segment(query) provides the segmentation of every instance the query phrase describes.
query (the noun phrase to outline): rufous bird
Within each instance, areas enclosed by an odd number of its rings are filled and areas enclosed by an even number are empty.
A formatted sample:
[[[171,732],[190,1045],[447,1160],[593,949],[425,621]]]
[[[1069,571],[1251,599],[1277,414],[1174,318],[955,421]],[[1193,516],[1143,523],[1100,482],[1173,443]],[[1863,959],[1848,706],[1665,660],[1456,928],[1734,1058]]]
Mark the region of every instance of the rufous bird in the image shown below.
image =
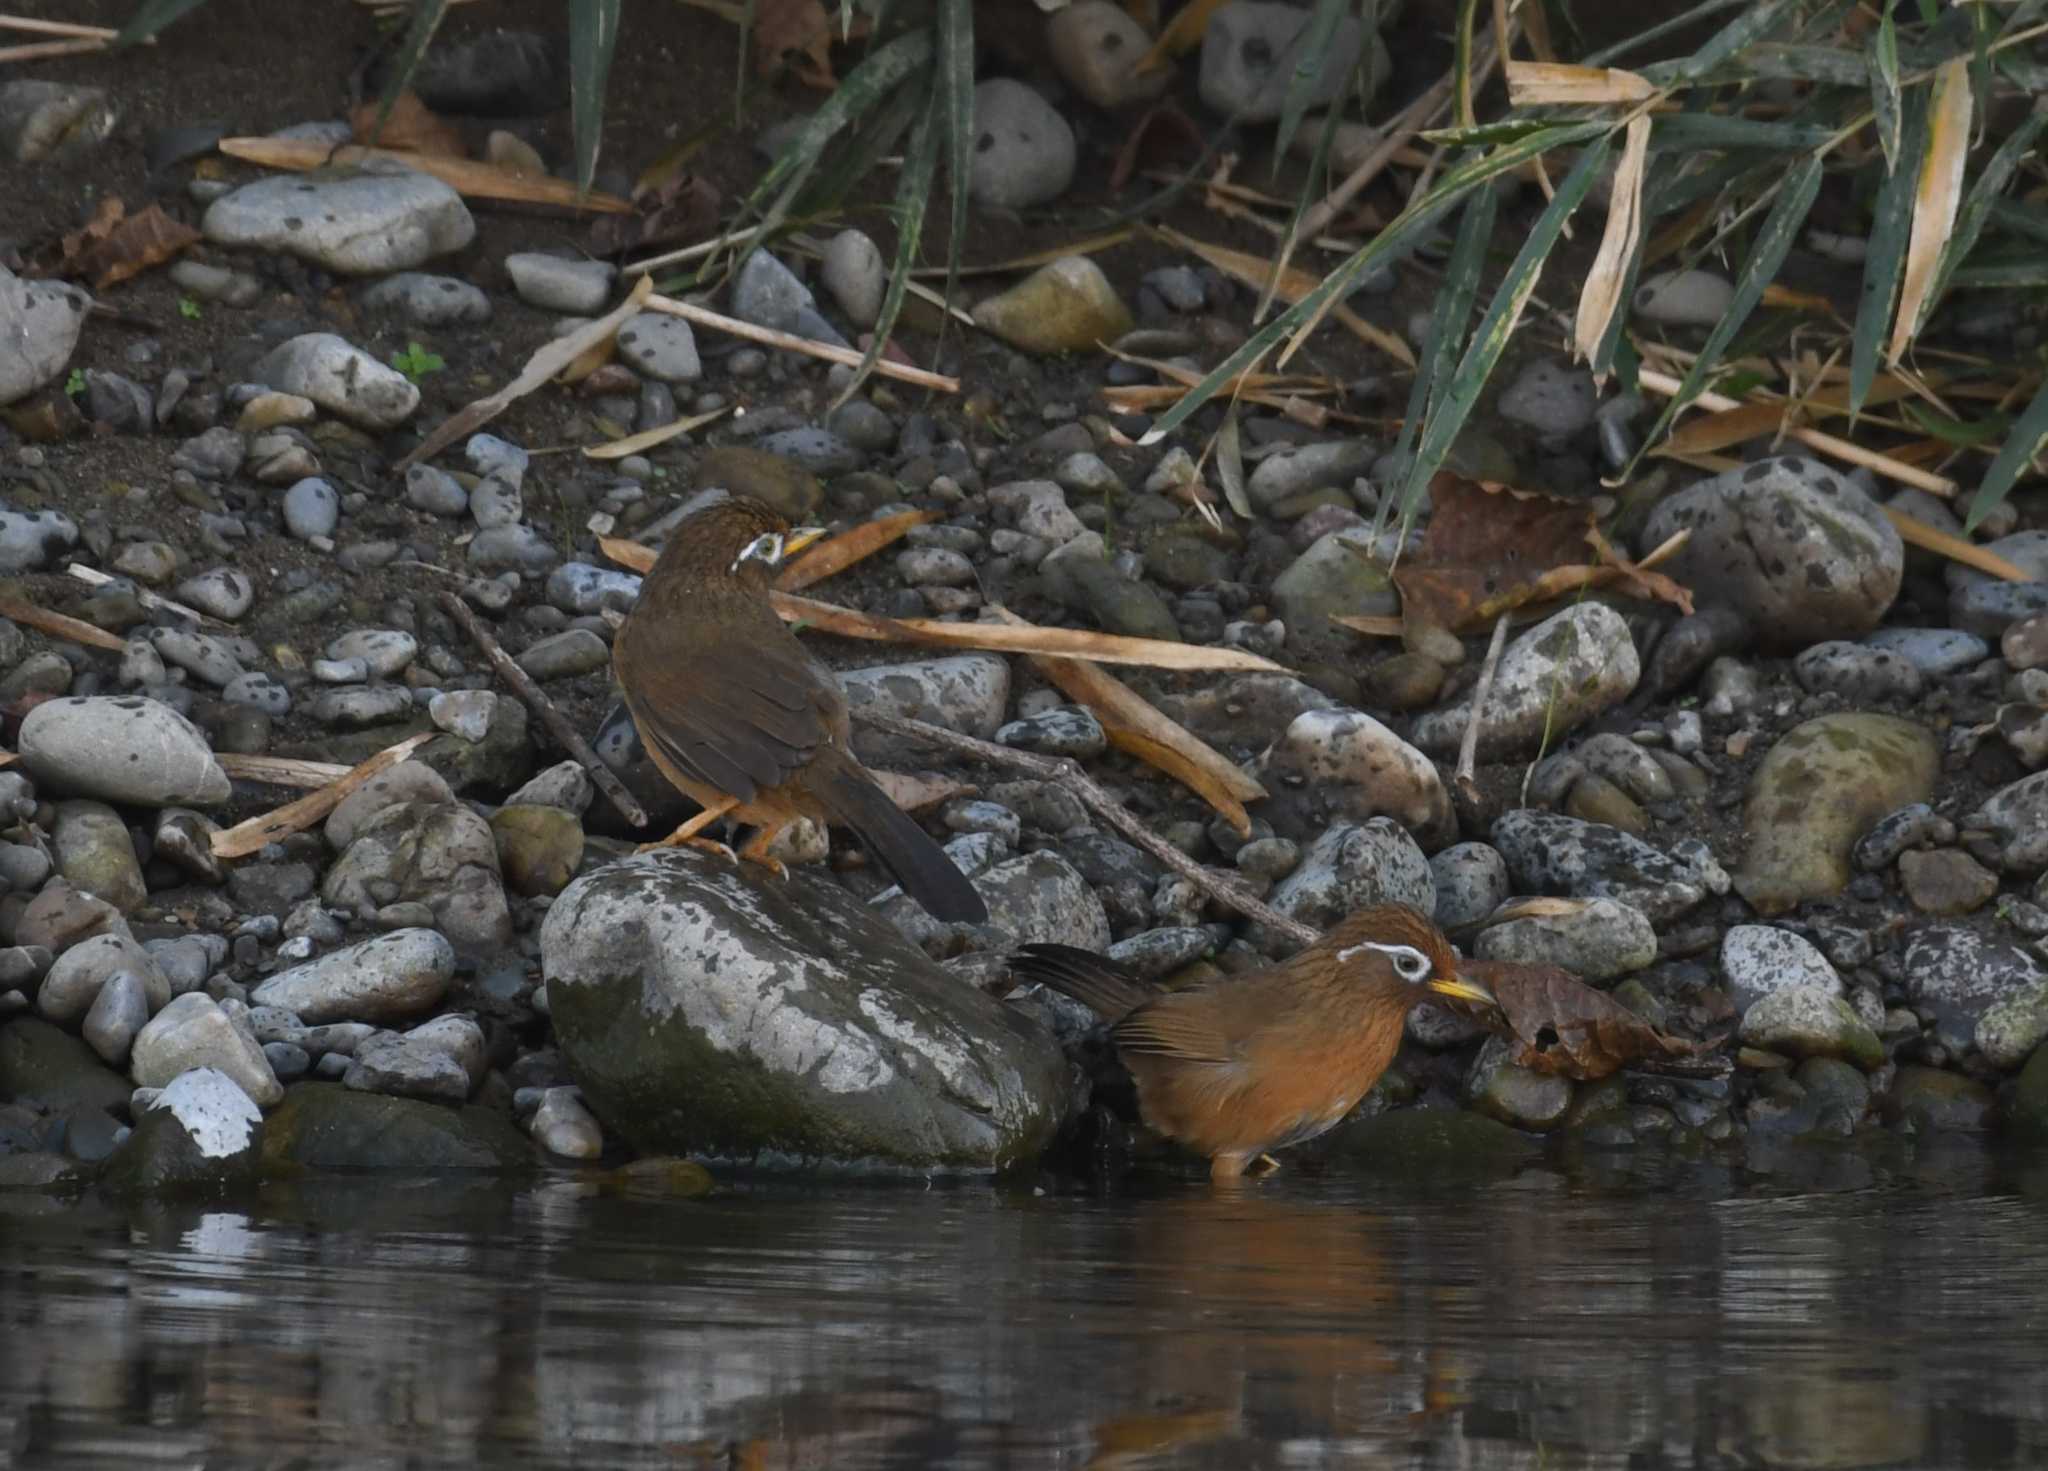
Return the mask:
[[[1345,1117],[1392,1063],[1400,1044],[1408,1011],[1432,993],[1491,1008],[1491,992],[1459,976],[1457,951],[1429,918],[1406,904],[1383,904],[1355,912],[1291,958],[1254,972],[1168,992],[1136,978],[1113,961],[1074,947],[1040,944],[1023,947],[1012,960],[1012,975],[1021,982],[1038,982],[1082,1002],[1111,1023],[1110,1035],[1136,1083],[1140,1109],[1147,1126],[1210,1158],[1212,1179],[1235,1179],[1262,1155],[1321,1135]]]
[[[643,744],[664,777],[703,809],[653,848],[688,843],[733,856],[730,849],[697,835],[722,817],[756,829],[738,856],[785,872],[766,850],[778,831],[802,816],[851,828],[873,859],[934,916],[945,921],[986,922],[988,910],[970,882],[934,840],[879,787],[851,751],[848,705],[839,684],[808,652],[775,612],[768,593],[782,560],[822,534],[814,529],[795,530],[768,506],[751,498],[726,496],[711,500],[677,524],[613,642],[613,670]]]

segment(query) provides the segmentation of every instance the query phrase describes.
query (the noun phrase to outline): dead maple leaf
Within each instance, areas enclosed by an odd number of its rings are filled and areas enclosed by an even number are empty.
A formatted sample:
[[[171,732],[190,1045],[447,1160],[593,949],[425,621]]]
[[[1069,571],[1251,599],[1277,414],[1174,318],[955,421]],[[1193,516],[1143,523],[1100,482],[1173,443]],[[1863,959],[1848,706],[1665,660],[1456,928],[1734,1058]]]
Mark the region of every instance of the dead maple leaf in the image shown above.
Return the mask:
[[[1143,168],[1167,168],[1199,158],[1205,144],[1200,128],[1179,108],[1169,100],[1150,107],[1136,121],[1120,147],[1112,169],[1109,188],[1118,193]]]
[[[455,127],[430,109],[410,90],[399,93],[381,131],[376,128],[381,102],[365,102],[351,111],[349,120],[355,142],[397,151],[465,160],[470,155]]]
[[[1586,1081],[1601,1079],[1631,1064],[1663,1065],[1665,1070],[1689,1072],[1724,1071],[1713,1056],[1720,1039],[1702,1044],[1664,1034],[1620,1004],[1561,967],[1469,959],[1458,966],[1460,975],[1489,988],[1498,1003],[1498,1013],[1489,1013],[1454,1003],[1446,1003],[1520,1043],[1513,1062],[1534,1071]]]
[[[756,73],[764,79],[773,79],[786,68],[802,82],[822,90],[831,90],[837,83],[830,62],[830,47],[834,38],[833,20],[820,0],[757,0],[753,17],[752,44]],[[857,16],[844,39],[850,40],[866,33],[868,26],[865,16]]]
[[[104,198],[85,227],[62,236],[56,262],[49,269],[49,275],[92,280],[95,289],[102,289],[131,278],[171,258],[201,238],[196,230],[170,217],[154,203],[133,216],[127,214],[125,203],[117,197]]]
[[[1420,548],[1396,567],[1393,578],[1402,595],[1402,618],[1409,627],[1436,626],[1461,634],[1485,630],[1505,611],[1563,597],[1591,587],[1624,581],[1637,596],[1664,598],[1691,612],[1690,593],[1665,576],[1647,572],[1615,554],[1598,532],[1596,505],[1474,480],[1440,469],[1431,481],[1432,514]]]
[[[615,256],[628,251],[660,246],[691,244],[708,237],[717,227],[722,197],[715,185],[700,175],[684,172],[635,197],[633,215],[602,215],[593,224],[590,235],[591,251],[598,256]]]

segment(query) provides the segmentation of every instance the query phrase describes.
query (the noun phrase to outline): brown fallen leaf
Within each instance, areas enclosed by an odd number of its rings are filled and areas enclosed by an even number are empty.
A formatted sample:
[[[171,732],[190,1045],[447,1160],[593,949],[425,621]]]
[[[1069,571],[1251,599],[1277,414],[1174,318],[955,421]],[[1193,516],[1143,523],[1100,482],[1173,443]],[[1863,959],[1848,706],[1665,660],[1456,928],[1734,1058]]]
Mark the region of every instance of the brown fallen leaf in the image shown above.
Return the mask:
[[[355,143],[415,154],[454,159],[467,159],[470,154],[455,126],[431,110],[412,90],[399,93],[381,130],[377,126],[381,100],[366,101],[352,110],[348,118]]]
[[[830,48],[833,38],[833,20],[820,0],[756,0],[753,13],[751,42],[757,75],[770,81],[786,70],[808,85],[828,91],[836,84],[830,61]],[[864,34],[865,20],[857,21],[852,34]]]
[[[794,593],[831,577],[900,539],[914,526],[943,518],[939,511],[910,511],[861,524],[842,534],[819,543],[783,569],[776,582],[777,589]]]
[[[1113,194],[1119,194],[1141,169],[1172,168],[1199,158],[1205,145],[1200,128],[1172,101],[1164,101],[1148,108],[1135,122],[1119,147],[1108,185]]]
[[[1486,1013],[1458,1003],[1442,1002],[1489,1025],[1521,1044],[1512,1061],[1534,1071],[1586,1081],[1597,1080],[1633,1064],[1694,1064],[1680,1071],[1726,1070],[1715,1066],[1720,1039],[1698,1043],[1664,1034],[1605,994],[1590,987],[1562,967],[1467,959],[1459,964],[1459,974],[1489,988],[1499,1004],[1499,1013]]]
[[[96,290],[130,279],[172,258],[200,239],[199,231],[170,217],[155,203],[133,215],[127,215],[124,202],[114,196],[103,199],[88,225],[61,238],[59,258],[50,274],[73,278],[90,278]]]
[[[716,232],[722,200],[718,188],[702,175],[686,173],[670,179],[634,199],[634,214],[601,216],[593,223],[589,236],[592,254],[607,257],[656,246],[694,244]]]
[[[1501,613],[1603,584],[1626,581],[1637,594],[1667,599],[1690,611],[1690,594],[1676,583],[1622,560],[1597,532],[1597,506],[1465,477],[1440,469],[1431,481],[1432,516],[1420,547],[1397,567],[1392,577],[1402,596],[1402,619],[1409,628],[1432,625],[1463,634],[1490,628]],[[1590,549],[1601,561],[1589,565],[1584,559]]]

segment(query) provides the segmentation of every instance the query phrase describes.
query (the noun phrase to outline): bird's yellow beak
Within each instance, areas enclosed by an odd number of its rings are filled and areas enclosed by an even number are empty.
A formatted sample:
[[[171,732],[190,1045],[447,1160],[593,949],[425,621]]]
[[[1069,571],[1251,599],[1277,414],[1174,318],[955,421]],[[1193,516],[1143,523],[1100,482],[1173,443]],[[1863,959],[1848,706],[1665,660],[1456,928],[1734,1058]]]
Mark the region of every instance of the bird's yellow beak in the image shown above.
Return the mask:
[[[1488,1007],[1495,1007],[1499,1004],[1493,993],[1485,985],[1454,975],[1432,979],[1425,984],[1428,990],[1451,999]]]
[[[792,530],[786,534],[784,540],[782,562],[787,563],[826,535],[825,527],[805,527]]]

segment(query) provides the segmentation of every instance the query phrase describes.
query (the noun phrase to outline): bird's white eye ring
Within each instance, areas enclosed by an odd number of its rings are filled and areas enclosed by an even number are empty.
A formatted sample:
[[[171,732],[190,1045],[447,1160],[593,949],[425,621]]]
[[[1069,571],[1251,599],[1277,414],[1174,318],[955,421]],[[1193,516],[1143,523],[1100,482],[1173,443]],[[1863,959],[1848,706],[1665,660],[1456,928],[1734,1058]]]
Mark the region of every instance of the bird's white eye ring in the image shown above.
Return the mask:
[[[771,567],[777,565],[783,557],[784,540],[781,533],[769,532],[757,537],[742,549],[729,568],[730,572],[737,572],[742,565],[749,561],[760,561]]]
[[[1408,945],[1365,941],[1339,951],[1337,957],[1340,962],[1347,959],[1360,950],[1369,949],[1378,951],[1388,956],[1397,976],[1410,983],[1421,983],[1429,977],[1433,968],[1430,958],[1420,950]]]

